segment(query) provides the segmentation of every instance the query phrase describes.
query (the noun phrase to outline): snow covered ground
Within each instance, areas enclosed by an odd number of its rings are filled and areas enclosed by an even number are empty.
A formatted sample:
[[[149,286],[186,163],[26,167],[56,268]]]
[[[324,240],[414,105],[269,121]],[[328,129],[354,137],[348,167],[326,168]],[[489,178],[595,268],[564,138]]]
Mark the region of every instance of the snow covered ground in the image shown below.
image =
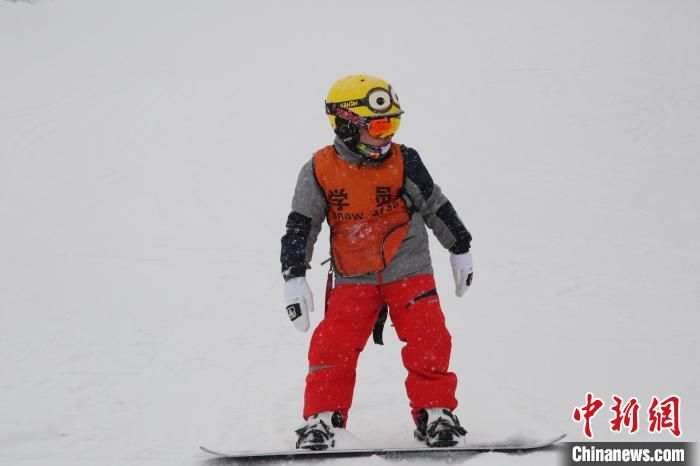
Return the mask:
[[[681,396],[683,440],[696,441],[700,434],[700,368],[698,336],[700,289],[700,3],[692,1],[385,1],[324,1],[47,0],[36,2],[0,2],[0,465],[210,465],[198,445],[279,449],[291,444],[300,416],[308,339],[289,324],[282,305],[278,251],[297,171],[313,152],[333,139],[321,105],[330,84],[343,75],[363,72],[385,77],[398,89],[406,114],[396,140],[415,147],[474,235],[475,282],[465,298],[454,298],[447,253],[433,242],[436,279],[454,341],[453,368],[460,376],[458,414],[474,439],[537,437],[561,432],[582,440],[582,427],[571,419],[589,391],[606,401],[605,411],[593,419],[595,440],[674,440],[670,432],[648,435],[643,411],[641,433],[612,434],[608,428],[610,396],[638,397],[644,411],[651,396]],[[385,347],[369,345],[361,359],[350,431],[370,444],[409,442],[412,428],[404,392],[399,343],[388,328]],[[520,456],[482,454],[468,460],[471,465],[557,464],[555,451]],[[309,276],[320,309],[328,234],[325,228]],[[332,461],[333,464],[384,464],[381,458]]]

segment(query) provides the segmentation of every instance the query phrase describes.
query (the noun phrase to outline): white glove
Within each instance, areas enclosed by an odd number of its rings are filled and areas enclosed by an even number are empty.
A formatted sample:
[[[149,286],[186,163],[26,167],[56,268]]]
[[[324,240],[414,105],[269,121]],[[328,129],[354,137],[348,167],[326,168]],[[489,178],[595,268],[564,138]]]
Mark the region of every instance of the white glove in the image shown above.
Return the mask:
[[[305,278],[306,277],[297,277],[289,279],[285,282],[284,291],[284,296],[286,308],[289,317],[292,322],[299,331],[306,332],[309,328],[309,311],[313,311],[314,309],[312,292]]]
[[[455,285],[455,293],[457,297],[463,296],[471,285],[473,277],[473,262],[471,253],[469,252],[462,254],[450,254],[450,263],[452,268]]]

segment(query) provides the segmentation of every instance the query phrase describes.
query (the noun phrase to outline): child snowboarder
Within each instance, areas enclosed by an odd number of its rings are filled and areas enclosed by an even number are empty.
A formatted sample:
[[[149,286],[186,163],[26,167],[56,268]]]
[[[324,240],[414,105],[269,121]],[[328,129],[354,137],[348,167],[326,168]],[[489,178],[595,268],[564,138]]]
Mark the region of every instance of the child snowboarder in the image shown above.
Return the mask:
[[[426,229],[427,225],[450,254],[457,296],[462,296],[471,284],[473,267],[470,249],[471,237],[452,205],[434,182],[415,150],[392,142],[403,113],[395,90],[384,80],[366,75],[353,75],[341,79],[332,86],[326,100],[326,112],[336,135],[334,143],[317,151],[299,174],[282,242],[281,258],[286,308],[289,317],[298,329],[305,332],[309,327],[309,313],[314,307],[312,294],[305,276],[322,223],[326,220],[330,227],[332,267],[336,283],[328,295],[325,316],[314,331],[310,344],[303,414],[305,422],[297,431],[297,448],[321,450],[334,446],[334,427],[345,427],[352,401],[358,358],[373,330],[376,343],[381,340],[381,328],[388,313],[400,340],[405,343],[401,356],[408,373],[405,384],[415,425],[414,436],[433,448],[463,444],[466,432],[452,411],[458,406],[455,396],[457,376],[449,370],[451,336],[446,327],[434,281]]]

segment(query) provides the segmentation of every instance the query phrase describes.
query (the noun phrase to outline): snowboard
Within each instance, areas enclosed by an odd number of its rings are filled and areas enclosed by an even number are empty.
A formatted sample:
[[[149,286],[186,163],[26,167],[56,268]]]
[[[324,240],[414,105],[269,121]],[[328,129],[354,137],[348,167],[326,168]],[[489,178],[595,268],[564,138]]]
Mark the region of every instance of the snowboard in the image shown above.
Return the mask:
[[[354,448],[348,449],[336,448],[320,451],[312,451],[299,449],[295,450],[261,451],[231,451],[211,449],[203,446],[199,448],[203,451],[221,458],[245,460],[289,460],[307,458],[332,458],[373,456],[392,457],[405,457],[461,453],[498,452],[507,453],[526,452],[546,448],[562,440],[567,434],[563,434],[550,438],[536,441],[519,443],[506,443],[470,444],[460,447],[431,448],[426,446],[418,447],[384,448]]]

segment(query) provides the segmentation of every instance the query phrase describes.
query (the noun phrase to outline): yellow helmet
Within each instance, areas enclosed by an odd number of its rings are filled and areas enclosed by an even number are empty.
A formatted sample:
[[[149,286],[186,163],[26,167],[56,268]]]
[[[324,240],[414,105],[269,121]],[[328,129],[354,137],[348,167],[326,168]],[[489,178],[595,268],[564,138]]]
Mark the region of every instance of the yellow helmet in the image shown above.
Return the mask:
[[[326,99],[326,111],[331,125],[336,133],[345,140],[346,133],[349,141],[351,132],[355,136],[358,128],[367,128],[372,119],[389,118],[393,120],[392,129],[393,133],[398,129],[399,117],[403,112],[401,109],[397,94],[390,84],[380,78],[367,75],[351,75],[336,81],[331,88]],[[339,126],[338,117],[340,120],[345,128]]]
[[[336,81],[331,88],[326,99],[326,111],[331,121],[331,125],[335,128],[334,114],[330,111],[334,105],[351,111],[359,116],[368,118],[397,116],[403,113],[396,93],[389,83],[380,78],[366,75],[351,75]]]

